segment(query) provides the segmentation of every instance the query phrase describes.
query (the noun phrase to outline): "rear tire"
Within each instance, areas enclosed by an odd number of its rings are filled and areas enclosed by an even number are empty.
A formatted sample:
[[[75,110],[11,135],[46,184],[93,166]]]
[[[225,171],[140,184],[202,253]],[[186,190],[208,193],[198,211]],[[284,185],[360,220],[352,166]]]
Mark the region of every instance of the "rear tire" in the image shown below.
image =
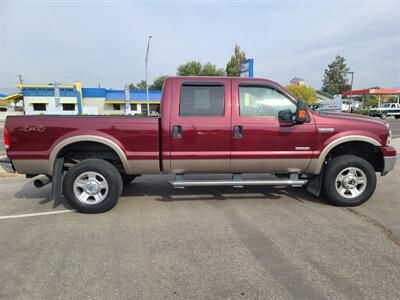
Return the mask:
[[[395,119],[400,119],[400,115],[395,115]]]
[[[367,201],[371,197],[375,190],[376,186],[376,174],[374,169],[370,163],[362,158],[352,155],[343,155],[334,158],[330,161],[328,163],[324,171],[325,172],[324,181],[324,189],[330,203],[339,206],[357,206]]]
[[[122,191],[122,179],[120,174],[113,164],[101,159],[86,159],[71,167],[64,177],[63,184],[63,190],[65,198],[71,206],[80,212],[85,213],[99,213],[108,211],[115,206]]]

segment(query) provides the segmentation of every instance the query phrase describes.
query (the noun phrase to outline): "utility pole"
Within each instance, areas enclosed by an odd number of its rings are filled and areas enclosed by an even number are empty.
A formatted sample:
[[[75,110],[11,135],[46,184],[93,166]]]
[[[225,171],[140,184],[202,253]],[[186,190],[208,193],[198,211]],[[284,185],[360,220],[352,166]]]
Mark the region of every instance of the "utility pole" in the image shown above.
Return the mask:
[[[16,75],[19,77],[19,82],[22,86],[23,81],[22,80],[22,75],[20,74]],[[23,107],[23,112],[25,116],[25,105],[24,96],[22,99]],[[21,92],[22,94],[22,87],[20,87]],[[13,109],[16,109],[16,102],[13,103],[15,103],[15,108]]]
[[[149,36],[148,39],[146,55],[145,61],[146,77],[146,91],[147,109],[147,115],[149,115],[150,111],[149,98],[148,81],[148,59],[150,43],[150,38],[151,40],[152,36]]]
[[[352,97],[353,82],[354,72],[352,71],[350,71],[346,73],[351,74],[351,78],[350,93],[350,103],[351,103]],[[350,105],[350,111],[351,109],[351,104]]]

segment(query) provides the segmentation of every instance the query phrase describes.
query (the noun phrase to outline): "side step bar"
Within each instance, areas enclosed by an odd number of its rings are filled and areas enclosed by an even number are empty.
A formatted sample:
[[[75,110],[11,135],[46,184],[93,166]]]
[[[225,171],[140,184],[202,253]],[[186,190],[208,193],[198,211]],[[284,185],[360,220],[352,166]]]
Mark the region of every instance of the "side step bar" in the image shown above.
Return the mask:
[[[307,179],[299,179],[297,174],[291,174],[290,178],[286,179],[271,179],[259,180],[261,179],[253,180],[236,180],[235,177],[231,180],[185,180],[180,177],[182,176],[177,176],[177,180],[173,181],[169,181],[169,184],[175,188],[193,187],[210,186],[231,186],[235,187],[252,186],[276,186],[280,185],[291,186],[301,186],[305,185],[308,181]]]

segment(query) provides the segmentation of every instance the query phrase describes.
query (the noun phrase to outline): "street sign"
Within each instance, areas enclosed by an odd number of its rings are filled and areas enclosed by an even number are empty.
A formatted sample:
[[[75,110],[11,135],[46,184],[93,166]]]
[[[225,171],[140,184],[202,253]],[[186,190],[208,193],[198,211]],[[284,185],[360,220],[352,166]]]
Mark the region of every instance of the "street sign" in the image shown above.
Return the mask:
[[[127,83],[124,88],[125,94],[124,92],[125,96],[125,114],[127,115],[129,114],[131,110],[130,101],[130,93],[129,86]]]
[[[342,96],[341,94],[337,94],[336,96],[335,94],[333,100],[324,100],[320,102],[321,106],[320,107],[320,111],[335,112],[341,112],[342,108]]]
[[[242,77],[253,78],[254,64],[254,59],[247,59],[247,60],[240,63],[240,77]]]
[[[60,88],[59,83],[55,82],[53,86],[54,86],[54,92],[55,102],[55,106],[58,107],[60,106]]]

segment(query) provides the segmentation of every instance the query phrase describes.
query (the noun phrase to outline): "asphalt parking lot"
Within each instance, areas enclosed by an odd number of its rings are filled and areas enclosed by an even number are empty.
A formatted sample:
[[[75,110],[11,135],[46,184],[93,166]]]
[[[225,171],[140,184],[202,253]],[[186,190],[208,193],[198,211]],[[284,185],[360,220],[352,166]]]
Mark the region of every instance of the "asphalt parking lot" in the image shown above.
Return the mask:
[[[64,201],[56,203],[49,199],[50,185],[38,190],[22,176],[8,177],[2,172],[0,202],[0,299],[7,299],[113,299],[117,298],[144,299],[184,299],[188,298],[207,299],[227,298],[238,299],[294,298],[301,299],[400,299],[400,193],[399,189],[400,163],[387,177],[379,177],[377,190],[370,201],[357,208],[342,208],[330,206],[322,199],[312,196],[300,188],[270,188],[258,187],[241,189],[221,188],[190,188],[183,190],[175,190],[168,186],[164,176],[141,176],[125,189],[118,205],[111,212],[95,215],[86,215],[73,212]],[[393,142],[400,151],[400,138]]]

